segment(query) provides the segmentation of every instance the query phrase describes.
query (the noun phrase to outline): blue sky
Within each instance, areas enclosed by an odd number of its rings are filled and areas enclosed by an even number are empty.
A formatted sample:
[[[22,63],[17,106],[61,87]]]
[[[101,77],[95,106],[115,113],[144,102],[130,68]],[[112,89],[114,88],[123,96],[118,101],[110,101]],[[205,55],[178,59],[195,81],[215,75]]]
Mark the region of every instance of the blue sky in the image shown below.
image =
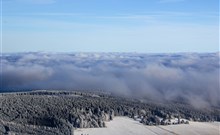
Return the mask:
[[[61,52],[144,52],[148,53],[173,52],[214,52],[219,51],[219,0],[107,0],[32,0],[2,0],[2,44],[3,52],[15,52],[38,51]]]

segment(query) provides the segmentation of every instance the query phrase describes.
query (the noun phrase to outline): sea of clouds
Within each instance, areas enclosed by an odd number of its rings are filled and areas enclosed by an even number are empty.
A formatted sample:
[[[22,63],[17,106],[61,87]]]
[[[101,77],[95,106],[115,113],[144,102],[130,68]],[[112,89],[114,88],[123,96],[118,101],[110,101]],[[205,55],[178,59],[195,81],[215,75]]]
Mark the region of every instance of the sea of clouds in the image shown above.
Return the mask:
[[[102,90],[123,96],[130,96],[136,98],[148,98],[162,101],[166,101],[180,99],[190,103],[196,106],[220,106],[219,73],[219,53],[190,53],[156,54],[126,53],[56,53],[34,52],[32,53],[5,53],[1,58],[1,85],[0,92],[6,91],[23,90],[48,89],[77,90]]]

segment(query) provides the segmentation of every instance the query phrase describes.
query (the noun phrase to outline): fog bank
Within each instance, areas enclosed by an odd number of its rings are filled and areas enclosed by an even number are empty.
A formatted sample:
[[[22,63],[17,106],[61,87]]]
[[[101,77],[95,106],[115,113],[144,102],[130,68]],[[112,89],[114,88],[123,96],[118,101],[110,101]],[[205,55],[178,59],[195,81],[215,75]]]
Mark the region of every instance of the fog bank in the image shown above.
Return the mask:
[[[102,90],[125,96],[130,96],[140,98],[148,98],[160,100],[169,100],[182,99],[196,106],[220,105],[219,72],[219,53],[205,53],[201,54],[195,53],[159,54],[120,53],[51,53],[38,52],[34,53],[25,53],[3,54],[1,61],[2,70],[0,74],[2,77],[0,91],[15,90],[40,89],[52,89],[75,90]]]

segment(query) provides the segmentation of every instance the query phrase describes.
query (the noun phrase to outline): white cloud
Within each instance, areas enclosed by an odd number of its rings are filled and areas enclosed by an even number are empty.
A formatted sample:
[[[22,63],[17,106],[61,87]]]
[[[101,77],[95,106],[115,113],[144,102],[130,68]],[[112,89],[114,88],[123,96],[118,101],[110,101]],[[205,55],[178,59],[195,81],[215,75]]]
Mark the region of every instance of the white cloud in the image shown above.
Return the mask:
[[[173,3],[180,2],[184,2],[186,0],[159,0],[158,3]]]
[[[30,4],[52,4],[56,2],[56,0],[16,0],[16,1]]]
[[[159,98],[169,100],[175,99],[181,97],[194,105],[203,105],[204,103],[214,105],[220,105],[219,90],[219,80],[218,75],[219,71],[218,56],[216,53],[206,54],[189,53],[175,54],[149,54],[127,53],[57,53],[36,53],[3,54],[2,61],[3,70],[0,73],[3,78],[3,83],[0,90],[21,89],[49,89],[100,90],[105,90],[116,94],[120,94],[135,97],[142,97],[149,96],[154,99]]]
[[[38,16],[80,16],[81,15],[82,17],[82,14],[76,13],[66,13],[52,12],[41,12],[37,13],[27,13],[23,15],[27,15]]]

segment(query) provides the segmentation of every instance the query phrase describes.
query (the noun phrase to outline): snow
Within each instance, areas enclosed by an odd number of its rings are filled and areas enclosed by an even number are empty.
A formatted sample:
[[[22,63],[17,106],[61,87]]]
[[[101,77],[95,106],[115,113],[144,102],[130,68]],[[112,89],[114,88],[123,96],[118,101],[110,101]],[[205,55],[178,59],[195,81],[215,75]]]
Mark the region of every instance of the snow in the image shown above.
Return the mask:
[[[187,135],[185,134],[194,135],[220,135],[220,122],[190,122],[190,124],[168,125],[170,126],[146,126],[130,118],[124,117],[115,117],[113,121],[107,122],[106,123],[107,128],[93,128],[81,129],[77,129],[74,131],[74,135],[124,135],[173,135]]]

